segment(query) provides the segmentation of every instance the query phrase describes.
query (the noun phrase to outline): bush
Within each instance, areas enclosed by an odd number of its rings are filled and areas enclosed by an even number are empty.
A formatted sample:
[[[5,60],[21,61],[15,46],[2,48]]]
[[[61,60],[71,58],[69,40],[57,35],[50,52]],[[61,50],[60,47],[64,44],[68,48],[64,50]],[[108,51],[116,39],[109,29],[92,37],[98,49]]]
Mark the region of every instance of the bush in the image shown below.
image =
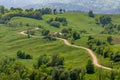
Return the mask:
[[[89,60],[86,66],[86,70],[88,74],[93,74],[94,72],[94,65],[93,65],[91,60]]]
[[[58,28],[60,27],[60,23],[58,22],[54,22],[56,21],[52,22],[51,21],[50,25],[55,27]]]
[[[92,10],[90,10],[88,14],[90,18],[91,17],[94,18],[94,15]]]
[[[32,56],[28,54],[25,54],[25,52],[19,51],[17,53],[17,58],[24,59],[32,59]]]

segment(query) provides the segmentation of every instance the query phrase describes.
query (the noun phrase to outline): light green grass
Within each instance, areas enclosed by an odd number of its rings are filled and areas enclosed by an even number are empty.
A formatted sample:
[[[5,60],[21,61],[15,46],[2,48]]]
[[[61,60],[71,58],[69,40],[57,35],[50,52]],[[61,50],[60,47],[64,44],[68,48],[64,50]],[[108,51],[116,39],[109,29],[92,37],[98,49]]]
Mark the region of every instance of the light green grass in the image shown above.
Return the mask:
[[[48,29],[52,31],[61,31],[61,29],[68,27],[72,28],[76,30],[85,30],[89,33],[93,34],[94,33],[99,33],[104,29],[102,28],[98,25],[95,24],[95,19],[93,18],[89,18],[87,14],[77,13],[63,13],[65,14],[61,14],[53,15],[54,14],[50,15],[45,15],[43,16],[43,20],[37,20],[28,18],[16,17],[12,18],[9,23],[12,23],[13,24],[22,22],[23,26],[24,25],[28,23],[33,26],[40,25],[41,25]],[[68,21],[68,25],[66,26],[62,26],[59,28],[55,28],[51,26],[50,26],[46,23],[49,19],[54,18],[56,17],[65,17],[67,20]]]
[[[40,38],[32,38],[28,39],[27,36],[21,35],[17,33],[20,31],[21,29],[21,31],[25,29],[26,29],[26,27],[18,28],[16,28],[16,29],[3,26],[0,26],[0,32],[2,35],[0,37],[1,38],[0,41],[0,46],[1,44],[0,48],[1,54],[0,52],[0,57],[8,56],[11,57],[16,57],[16,52],[19,50],[25,51],[27,53],[33,56],[33,59],[31,60],[23,60],[19,59],[17,60],[25,64],[27,67],[32,68],[32,65],[35,64],[35,63],[40,55],[46,54],[48,55],[59,54],[65,58],[65,67],[85,67],[85,66],[87,62],[89,58],[90,60],[90,57],[87,52],[81,49],[77,49],[72,47],[67,46],[63,43],[64,42],[59,40],[55,41],[50,41]],[[84,64],[83,62],[84,59]]]
[[[88,34],[81,34],[81,39],[77,40],[76,40],[74,44],[76,45],[85,46],[83,47],[88,47],[87,44],[87,40],[89,35],[93,36],[97,35],[106,36],[110,36],[110,35],[104,34],[100,34],[100,32],[104,30],[103,26],[102,28],[101,25],[96,25],[95,23],[95,19],[96,17],[97,18],[102,15],[98,14],[100,15],[95,15],[95,18],[90,18],[87,14],[80,13],[74,12],[70,12],[72,13],[67,13],[54,15],[52,14],[48,15],[44,15],[43,18],[43,20],[38,20],[29,18],[17,17],[12,18],[9,22],[10,23],[15,24],[13,23],[18,23],[18,25],[21,21],[23,25],[26,25],[28,23],[31,25],[29,26],[36,27],[37,25],[41,25],[43,26],[47,29],[48,29],[52,32],[59,32],[64,28],[71,28],[78,31],[82,30],[86,30]],[[62,26],[59,28],[57,28],[50,26],[46,23],[49,19],[54,18],[56,17],[65,17],[67,19],[68,23],[68,25],[66,26]],[[98,56],[99,60],[99,61],[101,64],[109,66],[111,63],[112,62],[108,59],[105,59],[100,56],[96,54]],[[119,24],[119,15],[108,15],[106,16],[111,16],[112,19],[114,24]],[[119,48],[119,46],[118,42],[113,42],[115,47],[118,48]],[[97,37],[97,36],[94,38],[98,38],[102,40],[106,41],[107,39],[103,37]],[[25,45],[29,44],[34,42],[33,38],[30,42],[31,43],[27,43],[26,44],[27,40],[23,43],[26,43],[23,45]],[[114,38],[120,38],[119,35],[111,35]],[[18,40],[19,42],[19,38],[17,41],[16,39],[16,43],[14,40],[13,43],[21,44],[22,43],[17,43]],[[35,42],[36,44],[30,46],[30,47],[34,46],[36,46],[37,43],[38,45],[37,41]],[[41,31],[39,31],[35,34],[39,35]],[[18,46],[15,47],[17,47],[24,46],[22,45]],[[29,46],[27,46],[27,47],[29,48]],[[43,42],[39,43],[40,44]],[[22,35],[21,37],[23,37]],[[26,38],[25,36],[24,38]],[[44,52],[43,50],[42,52]],[[33,39],[33,42],[32,41]],[[25,48],[26,46],[24,47]],[[1,48],[2,50],[2,47]],[[14,47],[13,48],[14,50]]]
[[[21,62],[31,69],[33,65],[34,64],[35,64],[39,56],[45,54],[50,55],[57,54],[55,53],[59,54],[65,58],[65,63],[64,63],[66,68],[85,67],[85,66],[87,63],[88,59],[91,59],[89,55],[85,50],[73,48],[73,47],[66,46],[63,42],[59,40],[55,41],[49,41],[44,39],[38,38],[32,38],[28,39],[27,36],[21,35],[17,33],[23,30],[28,30],[28,29],[36,27],[37,25],[41,25],[48,29],[52,32],[59,32],[64,28],[72,28],[77,31],[84,30],[88,31],[87,32],[87,34],[81,34],[81,39],[75,41],[75,45],[78,45],[88,47],[86,43],[87,41],[88,36],[90,35],[94,36],[95,35],[101,35],[100,32],[104,30],[100,25],[96,25],[95,22],[95,18],[100,16],[101,15],[96,15],[96,17],[94,18],[89,18],[87,14],[72,12],[71,13],[67,13],[54,15],[52,14],[43,16],[43,20],[38,20],[29,18],[17,17],[12,18],[9,22],[9,23],[17,25],[21,22],[23,26],[17,27],[8,27],[1,25],[0,26],[0,58],[6,56],[12,57],[16,57],[16,52],[19,50],[25,51],[27,53],[32,55],[34,59],[30,60],[25,60],[17,59],[17,61]],[[66,26],[61,26],[60,28],[56,28],[48,25],[46,22],[48,20],[56,17],[64,17],[67,19],[68,23],[68,25]],[[106,59],[96,54],[98,58],[100,63],[104,65],[108,66],[112,63],[108,58]],[[113,23],[118,24],[120,24],[119,21],[120,21],[119,17],[120,15],[109,15],[112,17],[113,21]],[[92,75],[88,75],[85,77],[89,80],[89,79],[93,80],[97,80],[97,73],[96,73]],[[113,45],[114,47],[119,49],[120,47],[120,45],[119,44],[114,42],[115,44]],[[114,67],[119,67],[119,63],[113,63]],[[111,35],[115,38],[120,38],[118,35]],[[36,34],[39,35],[41,31],[38,30]],[[30,24],[30,26],[29,27],[25,27],[26,24]],[[99,38],[102,40],[107,40],[104,38]],[[109,36],[110,35],[102,34],[105,36]]]

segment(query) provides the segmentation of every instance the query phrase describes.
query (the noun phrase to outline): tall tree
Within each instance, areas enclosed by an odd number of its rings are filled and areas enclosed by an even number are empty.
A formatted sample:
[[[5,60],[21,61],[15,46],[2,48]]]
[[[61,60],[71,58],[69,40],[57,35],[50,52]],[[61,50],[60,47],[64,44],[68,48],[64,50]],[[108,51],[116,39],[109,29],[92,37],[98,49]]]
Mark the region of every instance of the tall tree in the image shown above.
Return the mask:
[[[87,73],[90,74],[94,73],[94,66],[91,60],[88,60],[88,62],[86,66]]]
[[[59,11],[61,15],[63,10],[63,9],[60,9]]]
[[[55,8],[53,11],[54,14],[57,14],[57,10]]]
[[[109,36],[107,37],[107,41],[110,45],[111,44],[113,40],[112,37],[113,36]]]
[[[4,6],[0,6],[0,13],[3,14],[4,14]]]
[[[92,10],[90,10],[88,14],[90,18],[91,17],[94,18],[94,15]]]
[[[77,32],[73,32],[73,39],[75,40],[80,39],[80,34]]]

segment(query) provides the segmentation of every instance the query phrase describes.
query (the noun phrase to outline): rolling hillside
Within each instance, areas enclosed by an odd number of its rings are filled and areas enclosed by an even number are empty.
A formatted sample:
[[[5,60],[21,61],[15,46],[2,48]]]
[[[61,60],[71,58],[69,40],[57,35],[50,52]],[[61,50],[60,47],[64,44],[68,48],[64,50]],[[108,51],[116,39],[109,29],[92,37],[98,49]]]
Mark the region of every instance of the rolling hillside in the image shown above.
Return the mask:
[[[89,12],[87,11],[92,10],[96,13],[109,14],[116,14],[120,13],[120,7],[119,9],[120,5],[119,6],[120,2],[119,0],[101,0],[103,1],[99,0],[86,0],[88,1],[82,0],[63,0],[61,1],[57,0],[59,1],[53,0],[35,0],[37,1],[29,0],[30,1],[26,0],[22,1],[23,0],[11,0],[13,1],[9,0],[5,1],[6,0],[0,0],[0,5],[3,5],[10,8],[11,7],[21,7],[25,9],[28,8],[40,8],[45,7],[43,8],[48,7],[49,7],[58,9],[63,8],[67,10],[68,11],[78,11]]]

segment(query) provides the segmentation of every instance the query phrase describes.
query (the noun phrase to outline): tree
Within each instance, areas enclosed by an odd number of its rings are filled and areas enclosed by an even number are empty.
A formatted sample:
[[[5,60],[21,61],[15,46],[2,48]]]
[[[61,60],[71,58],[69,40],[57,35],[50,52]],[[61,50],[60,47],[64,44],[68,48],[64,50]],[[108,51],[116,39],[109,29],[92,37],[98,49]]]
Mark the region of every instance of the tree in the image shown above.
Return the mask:
[[[62,72],[60,69],[56,68],[54,68],[52,72],[52,80],[59,80],[61,72]]]
[[[111,44],[113,40],[112,37],[113,36],[109,36],[107,37],[107,41],[110,45]]]
[[[94,37],[90,36],[88,36],[88,41],[92,39],[94,39]]]
[[[56,15],[57,14],[57,10],[55,9],[54,8],[53,13]]]
[[[109,79],[112,80],[117,80],[115,79],[116,77],[116,72],[113,70],[111,70],[111,72],[109,76]]]
[[[41,67],[43,65],[47,65],[48,61],[49,63],[49,58],[45,55],[43,55],[39,57],[37,63],[37,68]]]
[[[4,14],[4,6],[0,6],[0,13],[3,14]]]
[[[58,54],[54,54],[52,57],[52,59],[50,65],[54,67],[55,66],[63,66],[64,62],[64,58],[59,56]]]
[[[99,21],[97,17],[95,20],[96,25],[97,24],[99,24]]]
[[[50,25],[55,27],[58,28],[60,27],[60,23],[58,22],[53,21],[53,22],[50,23]]]
[[[111,17],[107,16],[100,16],[99,20],[103,27],[108,24],[112,22],[112,21]]]
[[[90,10],[88,14],[90,18],[91,17],[94,18],[94,15],[92,10]]]
[[[80,71],[82,70],[78,69],[74,69],[70,71],[70,79],[73,80],[80,80]]]
[[[59,11],[61,15],[63,10],[63,9],[60,9]]]
[[[120,30],[120,26],[119,24],[117,28],[118,30],[119,32]]]
[[[50,32],[49,30],[43,29],[42,32],[43,37],[44,36],[48,36]]]
[[[80,39],[80,34],[77,32],[73,32],[73,39],[75,40]]]
[[[65,71],[61,73],[60,78],[59,80],[69,80],[69,73],[66,71]]]
[[[88,62],[86,66],[86,70],[88,74],[93,74],[94,72],[94,66],[91,60],[88,60]]]
[[[25,52],[23,52],[19,50],[18,52],[17,50],[17,58],[22,59],[32,59],[32,56],[28,54],[25,54]]]

